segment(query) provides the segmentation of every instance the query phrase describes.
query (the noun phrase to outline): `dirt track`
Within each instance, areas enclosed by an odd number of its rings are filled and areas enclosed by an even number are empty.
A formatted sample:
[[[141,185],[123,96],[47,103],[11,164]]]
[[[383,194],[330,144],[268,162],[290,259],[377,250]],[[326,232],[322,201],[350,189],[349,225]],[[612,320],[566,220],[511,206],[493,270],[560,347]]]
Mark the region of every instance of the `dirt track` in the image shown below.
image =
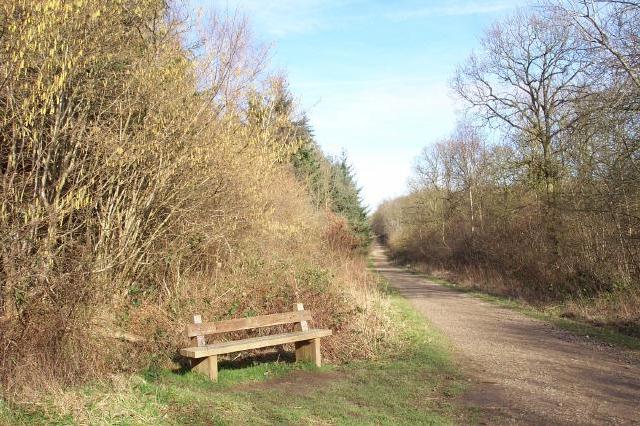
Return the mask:
[[[510,310],[493,305],[434,283],[395,267],[388,262],[382,250],[378,246],[373,253],[376,269],[410,301],[412,305],[451,340],[457,359],[466,375],[471,378],[472,385],[459,402],[464,405],[480,407],[482,413],[481,417],[490,424],[640,424],[640,360],[637,355],[585,341],[541,321],[532,319]]]

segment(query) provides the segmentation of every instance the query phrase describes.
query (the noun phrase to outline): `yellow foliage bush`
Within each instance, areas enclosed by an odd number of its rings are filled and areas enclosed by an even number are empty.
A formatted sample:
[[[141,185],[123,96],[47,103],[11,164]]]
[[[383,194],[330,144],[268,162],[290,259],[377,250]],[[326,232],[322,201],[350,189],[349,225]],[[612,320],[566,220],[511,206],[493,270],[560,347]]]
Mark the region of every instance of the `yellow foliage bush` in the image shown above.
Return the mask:
[[[317,313],[317,325],[334,328],[336,335],[328,343],[328,355],[334,360],[373,355],[385,331],[385,318],[374,278],[365,271],[363,260],[336,252],[326,238],[327,214],[313,208],[307,192],[293,176],[288,160],[297,147],[289,116],[272,102],[283,81],[262,72],[264,55],[249,38],[246,22],[240,18],[213,19],[194,49],[185,47],[186,20],[180,11],[160,0],[74,0],[9,0],[0,5],[0,378],[6,392],[39,386],[44,381],[67,383],[168,359],[183,342],[182,329],[193,313],[201,313],[207,320],[280,311],[300,301]],[[133,334],[145,339],[136,343],[120,339]]]

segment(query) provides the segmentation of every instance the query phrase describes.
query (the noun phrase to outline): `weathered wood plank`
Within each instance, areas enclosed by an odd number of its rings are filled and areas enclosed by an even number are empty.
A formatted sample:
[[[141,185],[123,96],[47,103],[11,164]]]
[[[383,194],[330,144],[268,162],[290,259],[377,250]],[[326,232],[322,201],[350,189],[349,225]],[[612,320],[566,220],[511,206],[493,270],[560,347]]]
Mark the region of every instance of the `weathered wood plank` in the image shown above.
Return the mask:
[[[217,382],[218,378],[218,364],[216,354],[205,358],[192,359],[192,369],[200,373],[208,376],[212,381]]]
[[[189,324],[186,330],[187,336],[191,338],[197,336],[214,334],[258,328],[312,320],[311,312],[307,311],[292,311],[294,312],[279,313],[246,318],[235,319],[218,322],[200,323]]]
[[[296,357],[296,361],[308,361],[314,363],[318,367],[322,366],[321,365],[320,338],[316,338],[311,340],[305,341],[295,342],[296,352],[295,350]]]
[[[197,346],[205,346],[206,344],[205,336],[201,333],[188,337],[191,337],[191,342]],[[202,324],[202,320],[201,315],[194,315],[193,317],[193,321],[194,325]]]
[[[302,320],[296,326],[297,329],[298,327],[301,331],[305,331],[305,332],[309,330],[308,322],[306,320]],[[298,311],[304,311],[304,307],[302,303],[296,303],[295,306],[295,310]]]
[[[296,332],[252,338],[248,339],[212,344],[202,347],[193,347],[181,349],[180,354],[186,357],[193,358],[201,358],[210,356],[266,347],[308,340],[318,339],[322,337],[330,336],[333,331],[326,329],[313,329],[306,332]]]

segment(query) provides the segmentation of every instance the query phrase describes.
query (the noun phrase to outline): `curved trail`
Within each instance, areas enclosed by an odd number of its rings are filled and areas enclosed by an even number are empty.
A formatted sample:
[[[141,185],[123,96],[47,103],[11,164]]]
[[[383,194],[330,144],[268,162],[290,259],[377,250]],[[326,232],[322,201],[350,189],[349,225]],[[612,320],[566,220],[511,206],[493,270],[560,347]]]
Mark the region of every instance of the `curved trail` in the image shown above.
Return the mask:
[[[459,402],[464,405],[480,407],[482,413],[481,417],[491,424],[640,424],[640,361],[637,355],[587,342],[548,324],[496,306],[436,284],[390,264],[381,248],[377,246],[373,252],[375,269],[389,280],[412,305],[449,338],[454,347],[454,352],[466,375],[471,378],[472,385]]]

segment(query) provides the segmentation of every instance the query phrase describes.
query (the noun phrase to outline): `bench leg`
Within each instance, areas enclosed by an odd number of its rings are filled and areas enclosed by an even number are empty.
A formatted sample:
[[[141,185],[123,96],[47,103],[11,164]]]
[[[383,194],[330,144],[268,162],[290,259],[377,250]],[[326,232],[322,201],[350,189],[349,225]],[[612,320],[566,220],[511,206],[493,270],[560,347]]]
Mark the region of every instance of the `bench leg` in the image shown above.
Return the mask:
[[[297,342],[295,343],[296,353],[296,361],[309,361],[314,363],[317,367],[321,366],[320,339],[321,338],[317,338],[312,340]]]
[[[218,378],[218,369],[217,356],[213,355],[206,358],[194,359],[191,360],[191,365],[193,370],[208,376],[213,382],[217,382]]]

